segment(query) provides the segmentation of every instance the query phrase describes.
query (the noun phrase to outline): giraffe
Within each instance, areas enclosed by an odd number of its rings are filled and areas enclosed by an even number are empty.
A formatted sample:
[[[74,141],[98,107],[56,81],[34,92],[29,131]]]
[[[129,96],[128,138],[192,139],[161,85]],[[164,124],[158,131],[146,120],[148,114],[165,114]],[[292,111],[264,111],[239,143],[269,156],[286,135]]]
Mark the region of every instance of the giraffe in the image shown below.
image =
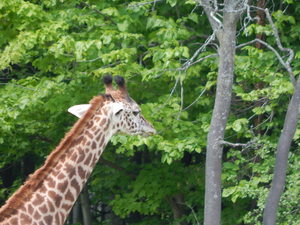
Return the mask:
[[[92,171],[110,138],[119,131],[131,135],[142,135],[147,136],[157,133],[153,127],[141,114],[141,110],[139,106],[128,94],[124,78],[120,76],[115,76],[114,79],[119,88],[115,89],[113,86],[113,77],[107,74],[103,79],[105,86],[105,94],[94,97],[89,104],[75,105],[67,110],[79,118],[73,127],[65,136],[58,145],[47,158],[43,166],[34,172],[27,180],[6,202],[0,209],[0,225],[59,225],[64,223],[71,209]]]

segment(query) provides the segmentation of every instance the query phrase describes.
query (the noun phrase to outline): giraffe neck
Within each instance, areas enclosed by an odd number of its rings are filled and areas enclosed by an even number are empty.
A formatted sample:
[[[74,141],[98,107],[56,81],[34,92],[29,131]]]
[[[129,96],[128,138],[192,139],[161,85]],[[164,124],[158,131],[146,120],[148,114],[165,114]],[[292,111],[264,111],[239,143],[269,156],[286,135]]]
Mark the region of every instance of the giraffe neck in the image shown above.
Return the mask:
[[[93,117],[93,119],[86,123],[84,127],[78,135],[73,139],[71,144],[65,149],[60,149],[59,158],[53,167],[44,174],[44,179],[39,182],[39,184],[35,184],[36,188],[26,199],[22,199],[23,204],[17,204],[17,207],[13,207],[13,202],[18,200],[18,195],[23,193],[17,193],[8,200],[10,203],[8,207],[3,206],[0,210],[0,223],[10,225],[20,224],[24,225],[31,224],[63,224],[67,217],[71,209],[102,153],[107,143],[113,134],[111,130],[110,121],[107,117],[102,115]],[[28,180],[33,179],[37,173],[41,173],[43,166],[33,174]],[[56,150],[47,157],[51,158],[53,154],[58,154]]]

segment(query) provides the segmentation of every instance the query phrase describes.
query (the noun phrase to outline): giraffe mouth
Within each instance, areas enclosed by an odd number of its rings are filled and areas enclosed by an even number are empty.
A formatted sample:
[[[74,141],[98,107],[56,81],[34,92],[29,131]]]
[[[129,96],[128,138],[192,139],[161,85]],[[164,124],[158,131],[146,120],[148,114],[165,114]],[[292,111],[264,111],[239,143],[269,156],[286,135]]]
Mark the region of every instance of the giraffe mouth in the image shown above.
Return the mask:
[[[152,128],[149,128],[140,134],[144,137],[147,137],[153,135],[155,135],[157,133],[155,129],[151,127]]]

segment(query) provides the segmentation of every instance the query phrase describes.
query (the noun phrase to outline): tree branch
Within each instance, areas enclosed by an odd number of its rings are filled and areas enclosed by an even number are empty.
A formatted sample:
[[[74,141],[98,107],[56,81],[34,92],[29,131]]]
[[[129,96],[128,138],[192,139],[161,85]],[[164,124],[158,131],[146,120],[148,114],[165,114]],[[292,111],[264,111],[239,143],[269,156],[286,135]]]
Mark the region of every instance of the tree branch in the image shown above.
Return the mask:
[[[255,140],[252,140],[246,143],[234,143],[228,142],[223,140],[222,142],[221,140],[221,144],[224,145],[229,146],[233,148],[239,148],[239,147],[243,148],[247,148],[254,144],[255,142]]]
[[[138,7],[150,4],[157,4],[155,3],[160,2],[164,0],[152,0],[154,1],[143,2],[141,3],[131,4],[130,3],[128,7],[133,8],[134,7]]]
[[[219,9],[218,8],[217,1],[215,0],[214,1],[208,0],[198,0],[199,4],[199,5],[203,7],[206,14],[208,18],[210,23],[213,30],[213,31],[218,32],[223,26],[221,21],[216,17],[216,13],[217,13]],[[213,5],[211,4],[212,2],[213,4]],[[218,33],[217,36],[219,36]]]
[[[270,50],[275,54],[279,61],[282,65],[288,72],[290,79],[290,80],[295,87],[296,82],[294,76],[294,74],[289,63],[285,62],[281,56],[275,48],[274,48],[266,42],[265,42],[260,39],[254,39],[254,40],[241,44],[235,47],[237,48],[241,48],[254,43],[258,42],[262,44]]]
[[[284,48],[282,45],[279,34],[278,30],[273,21],[269,11],[266,7],[266,9],[255,6],[252,6],[250,7],[265,12],[266,17],[268,21],[271,26],[275,38],[276,44],[280,51],[289,53],[288,54],[288,58],[285,62],[283,59],[280,55],[273,47],[259,39],[254,39],[258,42],[259,42],[264,45],[275,53],[280,62],[284,67],[287,71],[289,73],[290,79],[294,86],[295,88],[296,83],[294,73],[290,65],[294,57],[294,51],[290,48]],[[251,43],[249,42],[248,42],[249,44]]]

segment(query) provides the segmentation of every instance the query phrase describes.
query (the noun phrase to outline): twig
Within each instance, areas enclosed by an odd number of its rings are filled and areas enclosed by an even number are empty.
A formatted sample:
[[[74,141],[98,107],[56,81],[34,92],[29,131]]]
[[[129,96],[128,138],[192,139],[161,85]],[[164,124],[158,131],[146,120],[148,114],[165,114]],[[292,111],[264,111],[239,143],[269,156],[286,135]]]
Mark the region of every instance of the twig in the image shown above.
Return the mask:
[[[199,221],[195,212],[192,206],[186,203],[185,204],[181,203],[182,204],[188,207],[192,212],[194,219],[195,217],[196,223],[198,225],[200,225]]]
[[[212,27],[215,32],[219,31],[223,26],[221,21],[215,16],[218,11],[219,11],[217,1],[215,0],[213,1],[213,5],[212,7],[211,0],[198,0],[200,6],[202,6],[208,17],[210,23]]]
[[[268,9],[266,8],[265,10],[266,16],[271,26],[274,33],[276,42],[278,47],[281,51],[288,52],[289,56],[286,62],[287,65],[291,65],[290,64],[294,57],[294,52],[293,50],[289,48],[285,48],[283,47],[281,42],[280,39],[278,30],[275,25],[272,19]]]
[[[182,111],[184,111],[188,109],[189,108],[199,100],[205,92],[206,91],[205,87],[202,92],[200,94],[189,106],[185,107]]]
[[[183,110],[184,99],[184,95],[183,80],[181,76],[180,79],[180,110],[177,117],[177,121],[179,119],[181,114]]]
[[[214,30],[213,33],[207,38],[205,42],[201,47],[197,49],[191,58],[185,63],[183,65],[181,68],[183,69],[181,70],[186,70],[191,64],[198,55],[205,50],[206,47],[214,40],[215,40],[215,37],[216,33]]]
[[[237,148],[241,147],[243,148],[247,148],[254,144],[255,142],[255,140],[252,140],[246,143],[234,143],[228,142],[223,140],[223,141],[220,142],[220,144],[232,147],[233,148]]]
[[[201,58],[189,64],[189,66],[191,66],[204,60],[211,57],[215,57],[219,55],[216,53],[215,54],[211,54]]]
[[[266,7],[266,9],[255,6],[250,6],[255,9],[264,11],[266,15],[266,17],[273,31],[274,36],[276,41],[276,44],[280,51],[289,53],[288,54],[288,58],[285,62],[282,58],[278,52],[271,46],[267,43],[261,40],[257,39],[254,40],[247,43],[249,44],[257,41],[264,45],[268,48],[275,53],[280,62],[284,67],[287,71],[290,77],[290,79],[294,86],[295,88],[296,83],[294,73],[290,65],[294,57],[294,51],[290,48],[284,48],[281,43],[278,30],[275,25],[270,14],[269,10]]]
[[[150,4],[157,4],[155,3],[160,2],[164,0],[155,0],[153,1],[144,2],[135,4],[129,4],[129,6],[127,7],[133,8],[134,7],[138,7]]]

